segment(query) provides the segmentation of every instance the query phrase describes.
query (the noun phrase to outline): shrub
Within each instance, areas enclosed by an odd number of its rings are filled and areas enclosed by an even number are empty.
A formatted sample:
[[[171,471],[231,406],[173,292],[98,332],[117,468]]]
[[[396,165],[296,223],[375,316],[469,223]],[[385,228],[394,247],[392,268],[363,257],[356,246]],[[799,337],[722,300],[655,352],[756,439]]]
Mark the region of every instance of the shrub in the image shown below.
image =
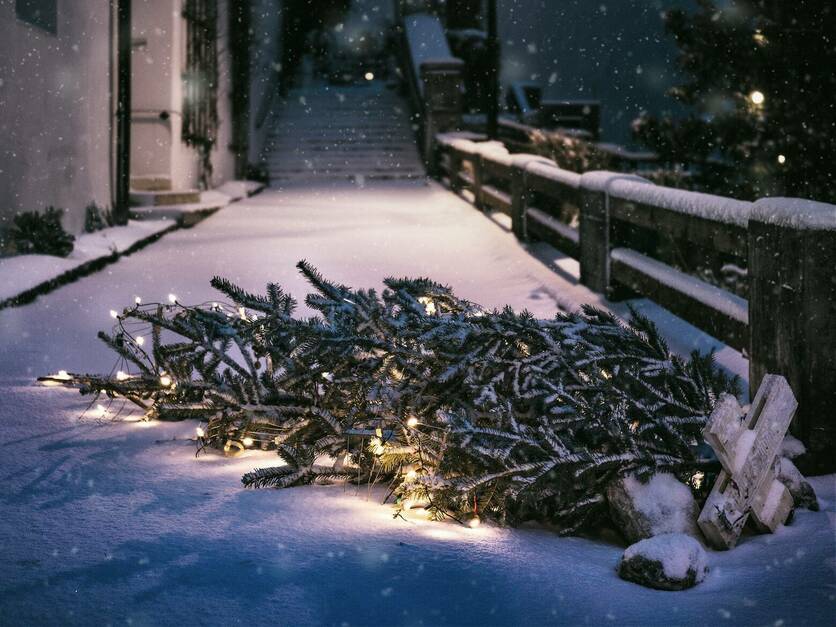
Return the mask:
[[[66,232],[61,223],[62,209],[50,206],[42,213],[36,211],[20,213],[15,216],[10,235],[18,254],[42,254],[66,257],[73,251],[75,237]]]
[[[85,209],[85,219],[84,230],[87,234],[102,230],[108,227],[114,226],[114,222],[112,213],[110,209],[104,207],[100,207],[94,202],[87,205]]]

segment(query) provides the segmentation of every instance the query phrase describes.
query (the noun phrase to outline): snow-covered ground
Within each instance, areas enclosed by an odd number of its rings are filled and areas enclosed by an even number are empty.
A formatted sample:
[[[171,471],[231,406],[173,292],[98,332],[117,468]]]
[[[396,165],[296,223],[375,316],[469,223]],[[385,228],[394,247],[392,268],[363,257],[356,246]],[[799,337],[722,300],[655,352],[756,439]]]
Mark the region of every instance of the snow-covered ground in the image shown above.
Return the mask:
[[[275,462],[275,455],[251,451],[231,460],[213,453],[194,458],[194,423],[146,423],[127,413],[117,422],[78,421],[89,400],[70,390],[33,385],[34,376],[55,371],[110,371],[114,357],[95,338],[95,331],[111,326],[109,314],[141,296],[146,302],[176,294],[182,302],[202,302],[215,297],[207,282],[213,274],[225,275],[250,290],[261,290],[267,281],[278,281],[299,297],[307,291],[293,264],[305,257],[331,278],[356,286],[375,287],[384,275],[425,275],[450,284],[463,296],[489,306],[508,304],[544,315],[597,298],[576,284],[576,265],[542,244],[523,249],[506,229],[439,187],[400,183],[363,189],[344,187],[273,190],[228,207],[192,229],[172,233],[154,245],[23,307],[0,312],[0,624],[212,624],[347,625],[734,624],[831,624],[836,608],[836,492],[833,476],[812,479],[824,511],[798,513],[794,523],[771,536],[746,537],[734,551],[708,554],[710,571],[704,583],[681,594],[653,591],[619,580],[614,571],[623,548],[600,541],[562,537],[537,529],[466,528],[451,524],[393,519],[391,507],[379,504],[381,494],[337,485],[262,491],[243,491],[239,478],[246,470]],[[644,301],[637,305],[662,322],[678,349],[709,346],[713,341]],[[721,346],[724,365],[745,372],[745,360]]]

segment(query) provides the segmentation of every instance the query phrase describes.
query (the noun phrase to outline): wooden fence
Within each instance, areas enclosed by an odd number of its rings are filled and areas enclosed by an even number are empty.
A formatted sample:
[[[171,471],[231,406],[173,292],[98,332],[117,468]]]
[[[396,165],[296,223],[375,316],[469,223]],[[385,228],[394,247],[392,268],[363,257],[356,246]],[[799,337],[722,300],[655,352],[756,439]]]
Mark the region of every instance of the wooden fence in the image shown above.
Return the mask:
[[[581,283],[610,298],[634,294],[645,296],[697,327],[742,352],[749,360],[749,385],[752,396],[766,373],[785,375],[800,403],[793,430],[812,451],[816,470],[836,470],[836,206],[802,199],[769,198],[751,202],[657,186],[635,175],[606,171],[579,173],[563,170],[550,160],[531,154],[512,154],[499,142],[478,141],[477,134],[456,133],[455,92],[461,89],[454,64],[431,59],[417,69],[423,81],[421,110],[424,124],[424,154],[429,170],[483,211],[498,211],[510,216],[514,233],[522,240],[540,239],[579,261]],[[663,262],[656,253],[663,242],[685,242],[701,255],[735,259],[745,270],[748,300]],[[444,116],[433,116],[437,108]]]

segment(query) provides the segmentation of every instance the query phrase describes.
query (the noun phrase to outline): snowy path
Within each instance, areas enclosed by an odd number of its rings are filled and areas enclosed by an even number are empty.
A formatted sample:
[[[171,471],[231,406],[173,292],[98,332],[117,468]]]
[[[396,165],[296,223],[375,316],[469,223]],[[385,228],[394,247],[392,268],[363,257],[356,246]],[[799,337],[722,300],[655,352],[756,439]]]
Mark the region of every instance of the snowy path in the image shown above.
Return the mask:
[[[207,281],[214,274],[226,275],[250,290],[262,290],[267,280],[278,281],[299,297],[307,292],[293,265],[305,257],[333,279],[357,286],[377,286],[384,275],[427,275],[453,285],[461,295],[493,307],[508,303],[543,316],[595,297],[572,283],[573,265],[546,247],[522,248],[508,231],[436,186],[400,183],[370,188],[271,191],[225,209],[193,229],[171,234],[155,245],[24,307],[0,312],[0,624],[277,624],[281,625],[636,624],[826,624],[836,608],[836,490],[832,476],[815,480],[825,513],[800,512],[795,523],[774,535],[746,539],[736,551],[709,556],[713,570],[705,583],[686,593],[654,592],[620,581],[614,573],[620,547],[536,530],[468,529],[449,524],[393,520],[390,508],[339,486],[244,492],[238,480],[245,470],[273,463],[275,455],[252,451],[234,460],[212,454],[194,457],[194,423],[78,422],[87,400],[69,390],[33,386],[32,377],[56,369],[109,371],[114,359],[95,339],[95,331],[112,325],[108,312],[142,296],[146,302],[176,293],[182,302],[201,302],[215,297]],[[675,340],[681,348],[708,341],[680,323]]]

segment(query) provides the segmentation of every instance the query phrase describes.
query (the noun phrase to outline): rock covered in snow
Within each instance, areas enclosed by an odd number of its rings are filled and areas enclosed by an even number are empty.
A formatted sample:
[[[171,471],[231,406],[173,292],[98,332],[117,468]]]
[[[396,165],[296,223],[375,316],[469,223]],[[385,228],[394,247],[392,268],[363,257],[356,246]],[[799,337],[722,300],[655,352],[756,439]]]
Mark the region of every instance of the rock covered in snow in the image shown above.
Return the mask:
[[[784,439],[780,451],[780,456],[792,460],[797,458],[806,453],[806,446],[799,440],[791,435],[787,434]]]
[[[779,457],[775,463],[775,469],[776,477],[789,491],[793,498],[795,507],[803,507],[815,511],[819,511],[819,505],[815,492],[810,484],[791,460],[785,457]]]
[[[699,539],[701,535],[696,522],[699,512],[699,508],[689,488],[669,473],[657,473],[645,484],[634,476],[630,475],[615,481],[607,488],[607,496],[611,518],[619,528],[626,539],[631,543],[658,535],[672,533],[683,533]]]
[[[701,544],[691,537],[680,532],[660,535],[635,543],[626,549],[618,565],[618,573],[621,578],[644,586],[662,590],[682,590],[692,587],[703,580],[707,571],[706,554]]]

